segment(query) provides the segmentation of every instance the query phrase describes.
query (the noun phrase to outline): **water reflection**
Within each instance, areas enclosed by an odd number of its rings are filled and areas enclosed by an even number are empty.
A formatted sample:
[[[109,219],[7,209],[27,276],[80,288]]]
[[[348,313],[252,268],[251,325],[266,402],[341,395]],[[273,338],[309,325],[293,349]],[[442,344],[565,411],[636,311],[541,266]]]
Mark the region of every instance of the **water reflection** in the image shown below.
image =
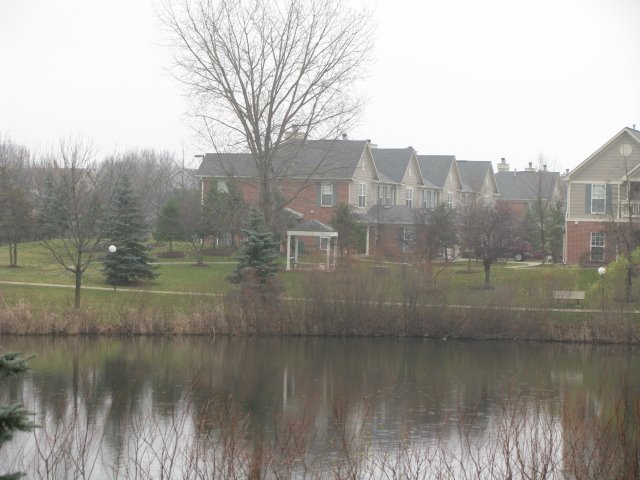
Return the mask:
[[[460,436],[460,426],[469,424],[471,439],[495,444],[495,438],[485,439],[486,432],[497,432],[505,418],[505,404],[518,404],[511,414],[522,421],[522,433],[546,423],[550,432],[570,431],[574,424],[567,411],[583,413],[581,418],[600,418],[607,409],[615,408],[619,392],[625,392],[626,412],[632,412],[640,393],[640,368],[636,350],[627,347],[483,342],[438,342],[421,340],[286,338],[1,338],[2,349],[37,354],[31,375],[3,384],[0,403],[20,401],[37,413],[39,422],[50,430],[77,421],[79,430],[99,431],[100,457],[110,459],[111,468],[130,453],[132,432],[150,427],[134,420],[151,418],[160,425],[175,425],[176,417],[189,438],[202,434],[220,436],[224,425],[236,425],[252,447],[250,464],[262,463],[262,445],[277,436],[287,437],[313,457],[328,457],[342,453],[341,441],[375,440],[377,445],[411,442],[421,445],[445,439],[453,445]],[[22,434],[9,446],[0,450],[0,465],[28,451],[34,435]],[[544,411],[540,411],[539,398],[544,398]],[[104,465],[99,470],[104,477]]]

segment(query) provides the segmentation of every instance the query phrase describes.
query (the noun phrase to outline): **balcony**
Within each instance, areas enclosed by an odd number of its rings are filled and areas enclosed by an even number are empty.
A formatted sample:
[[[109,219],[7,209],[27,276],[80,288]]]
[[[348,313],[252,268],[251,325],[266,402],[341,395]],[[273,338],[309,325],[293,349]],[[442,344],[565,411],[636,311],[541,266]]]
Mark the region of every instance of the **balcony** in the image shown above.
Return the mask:
[[[640,201],[633,200],[629,203],[622,203],[620,206],[620,216],[623,218],[628,217],[630,212],[633,217],[640,217]]]

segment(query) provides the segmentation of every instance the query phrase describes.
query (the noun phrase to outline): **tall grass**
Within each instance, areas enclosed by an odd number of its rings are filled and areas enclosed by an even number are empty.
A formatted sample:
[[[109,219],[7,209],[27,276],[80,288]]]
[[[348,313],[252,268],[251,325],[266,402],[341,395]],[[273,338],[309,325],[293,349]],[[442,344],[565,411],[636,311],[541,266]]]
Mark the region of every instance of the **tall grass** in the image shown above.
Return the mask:
[[[26,302],[4,303],[0,296],[0,334],[46,335],[50,334],[209,335],[310,335],[333,336],[401,336],[441,338],[540,340],[640,344],[640,321],[635,314],[610,302],[605,303],[602,311],[557,311],[552,296],[553,290],[568,289],[565,279],[544,271],[536,276],[513,275],[507,283],[492,289],[479,288],[473,284],[465,285],[450,275],[439,282],[439,290],[430,289],[412,267],[396,269],[355,262],[343,264],[335,273],[317,272],[298,273],[296,289],[301,293],[296,298],[276,297],[265,300],[256,295],[232,295],[213,297],[153,295],[149,293],[106,295],[111,292],[100,292],[100,301],[90,302],[81,310],[48,306],[35,308]]]

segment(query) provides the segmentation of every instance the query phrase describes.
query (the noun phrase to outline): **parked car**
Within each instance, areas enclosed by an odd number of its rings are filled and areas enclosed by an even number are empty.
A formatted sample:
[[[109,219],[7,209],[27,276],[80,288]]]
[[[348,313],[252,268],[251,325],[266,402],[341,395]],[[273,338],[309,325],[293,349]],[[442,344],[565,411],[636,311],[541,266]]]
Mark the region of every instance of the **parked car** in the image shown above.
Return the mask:
[[[520,245],[512,247],[503,247],[503,246],[492,248],[494,258],[498,258],[507,259],[511,258],[518,262],[521,262],[532,257],[533,254],[531,246],[527,243],[525,243]],[[481,252],[477,251],[473,253],[473,257],[478,258],[482,257]],[[468,258],[471,252],[466,252],[462,257]]]

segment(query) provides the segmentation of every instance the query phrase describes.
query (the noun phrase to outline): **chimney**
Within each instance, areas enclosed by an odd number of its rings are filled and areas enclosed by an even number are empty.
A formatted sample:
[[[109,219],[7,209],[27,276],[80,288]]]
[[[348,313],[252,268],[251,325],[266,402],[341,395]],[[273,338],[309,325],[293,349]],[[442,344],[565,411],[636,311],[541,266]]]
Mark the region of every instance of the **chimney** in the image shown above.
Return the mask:
[[[545,163],[543,166],[543,171],[547,172],[545,171],[547,171],[547,166]]]
[[[288,140],[296,140],[303,139],[304,137],[304,131],[301,131],[300,128],[301,126],[298,124],[291,124],[291,125],[290,129],[285,132],[286,138]]]
[[[531,162],[528,163],[528,168],[525,168],[525,171],[535,171],[535,169],[533,167],[533,163]]]
[[[347,140],[348,136],[347,133],[342,133],[342,140]]]
[[[506,159],[503,157],[502,156],[500,163],[498,163],[497,168],[498,172],[508,172],[510,168],[510,165],[506,163]]]

